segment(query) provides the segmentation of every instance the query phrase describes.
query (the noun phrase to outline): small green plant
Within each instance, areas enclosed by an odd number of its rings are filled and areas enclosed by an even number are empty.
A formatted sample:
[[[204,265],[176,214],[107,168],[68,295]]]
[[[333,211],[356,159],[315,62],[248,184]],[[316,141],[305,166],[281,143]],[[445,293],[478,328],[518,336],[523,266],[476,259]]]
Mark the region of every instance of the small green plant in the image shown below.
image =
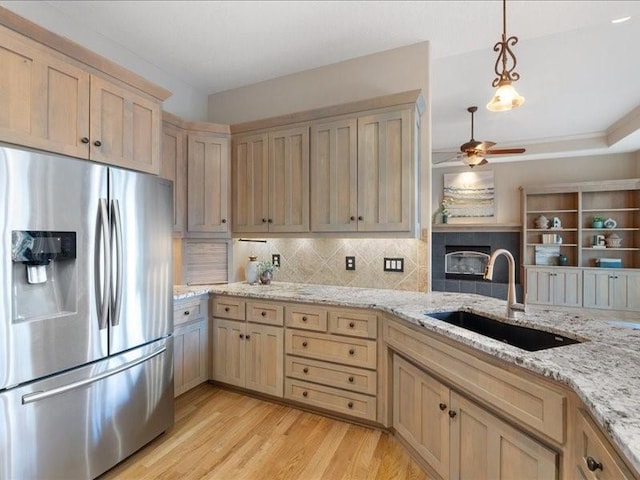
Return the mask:
[[[279,268],[278,267],[274,265],[271,261],[265,260],[258,262],[258,274],[260,275],[264,273],[273,273],[275,269]]]
[[[593,221],[594,223],[599,222],[604,222],[604,218],[603,217],[598,215],[594,215],[593,217]]]

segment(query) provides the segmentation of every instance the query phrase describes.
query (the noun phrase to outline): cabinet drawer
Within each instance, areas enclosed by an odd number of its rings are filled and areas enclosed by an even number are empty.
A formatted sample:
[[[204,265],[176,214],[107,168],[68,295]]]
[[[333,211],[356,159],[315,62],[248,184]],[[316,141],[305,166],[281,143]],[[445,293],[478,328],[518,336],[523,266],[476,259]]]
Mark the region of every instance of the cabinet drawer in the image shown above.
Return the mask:
[[[245,301],[241,299],[230,297],[218,296],[213,299],[213,317],[232,319],[235,320],[245,320]]]
[[[614,450],[609,446],[607,441],[585,411],[578,409],[576,417],[575,459],[577,463],[578,477],[586,479],[613,480],[634,479],[634,477]],[[588,458],[593,459],[592,468],[596,468],[593,472],[588,467]],[[601,469],[596,467],[601,465]]]
[[[286,323],[287,327],[309,330],[322,332],[326,332],[327,328],[327,313],[326,309],[316,308],[309,306],[286,306]]]
[[[376,396],[377,386],[377,375],[375,371],[368,370],[340,365],[298,357],[287,356],[285,366],[286,376],[312,382]]]
[[[386,343],[431,371],[451,381],[454,385],[509,416],[517,422],[521,422],[561,443],[565,442],[565,423],[564,412],[566,397],[561,391],[555,390],[523,372],[514,373],[484,361],[464,351],[437,340],[429,335],[421,333],[399,324],[394,320],[384,318],[384,339]]]
[[[251,322],[271,325],[282,326],[283,324],[283,307],[284,306],[265,302],[252,302],[247,302],[247,320]]]
[[[200,318],[207,313],[202,311],[201,306],[200,297],[178,301],[174,302],[174,327]]]
[[[356,393],[349,392],[338,389],[309,383],[293,379],[286,379],[285,384],[285,398],[322,408],[328,410],[369,420],[376,420],[376,398]]]
[[[373,369],[376,369],[376,341],[342,337],[324,334],[287,330],[285,349],[286,353],[301,356]]]
[[[376,339],[377,337],[377,314],[370,312],[366,312],[344,311],[338,310],[329,312],[329,329],[330,333]]]

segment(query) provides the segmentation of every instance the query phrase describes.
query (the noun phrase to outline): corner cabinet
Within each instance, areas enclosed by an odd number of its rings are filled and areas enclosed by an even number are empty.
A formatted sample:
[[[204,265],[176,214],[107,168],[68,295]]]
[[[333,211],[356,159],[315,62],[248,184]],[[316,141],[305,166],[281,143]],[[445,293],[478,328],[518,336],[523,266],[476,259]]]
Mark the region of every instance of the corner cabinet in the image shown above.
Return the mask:
[[[423,105],[419,90],[399,94],[233,126],[232,181],[234,217],[233,233],[400,233],[404,235],[417,234],[418,165],[420,117]]]
[[[161,103],[170,93],[156,87],[106,60],[42,29],[38,26],[16,21],[14,14],[3,12],[2,23],[22,26],[36,39],[43,35],[57,45],[52,48],[8,28],[0,25],[0,62],[3,67],[0,72],[0,140],[8,142],[154,174],[160,174]],[[70,50],[74,56],[86,59],[92,64],[85,64],[61,53]],[[138,90],[131,85],[149,86],[153,93]],[[108,69],[108,73],[101,72],[98,68]]]
[[[527,272],[526,295],[527,303],[574,306],[636,311],[640,310],[640,302],[635,299],[639,283],[635,269],[640,269],[640,178],[608,181],[522,187],[523,229],[522,259]],[[600,267],[607,262],[615,261],[621,266],[613,271]],[[559,255],[564,255],[567,260],[566,266],[559,266]],[[598,224],[593,222],[597,216],[606,221]],[[541,217],[547,218],[548,224],[541,221]]]
[[[170,121],[165,119],[163,123],[162,148],[162,159],[160,173],[161,177],[173,182],[173,204],[174,208],[173,225],[174,233],[181,234],[185,231],[186,205],[186,172],[187,168],[186,161],[186,132],[182,129],[173,125]]]
[[[232,162],[234,223],[233,228],[234,232],[257,233],[269,232],[280,233],[301,233],[309,231],[309,141],[308,126],[274,131],[263,134],[235,137],[233,141],[233,158]]]

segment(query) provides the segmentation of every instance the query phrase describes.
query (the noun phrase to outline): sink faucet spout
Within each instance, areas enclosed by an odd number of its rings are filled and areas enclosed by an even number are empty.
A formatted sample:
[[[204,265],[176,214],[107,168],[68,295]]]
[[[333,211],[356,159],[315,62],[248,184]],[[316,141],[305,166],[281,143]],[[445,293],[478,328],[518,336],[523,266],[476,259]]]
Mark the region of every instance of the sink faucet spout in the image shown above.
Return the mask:
[[[516,302],[515,279],[515,261],[513,255],[507,249],[497,249],[491,254],[486,266],[483,279],[492,280],[495,260],[501,255],[503,255],[507,258],[508,264],[508,282],[507,305],[507,316],[510,318],[516,318],[516,312],[525,312],[525,305]]]

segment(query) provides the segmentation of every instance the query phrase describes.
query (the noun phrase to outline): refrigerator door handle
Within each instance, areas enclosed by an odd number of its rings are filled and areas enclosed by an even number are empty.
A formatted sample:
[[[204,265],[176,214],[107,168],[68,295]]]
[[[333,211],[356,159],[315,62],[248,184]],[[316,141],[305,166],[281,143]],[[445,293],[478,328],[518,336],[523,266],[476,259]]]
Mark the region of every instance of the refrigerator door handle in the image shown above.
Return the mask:
[[[108,305],[110,294],[111,261],[110,248],[110,234],[108,208],[107,199],[99,199],[99,208],[101,227],[104,260],[101,264],[99,260],[100,239],[99,234],[96,238],[96,280],[95,284],[99,326],[100,330],[107,328],[108,324]],[[100,287],[102,284],[102,295],[100,295]],[[102,275],[100,279],[100,272]]]
[[[123,278],[124,274],[123,267],[123,248],[122,225],[119,203],[115,198],[112,202],[112,210],[114,222],[115,240],[116,270],[115,275],[112,275],[112,288],[115,295],[112,305],[111,325],[115,326],[119,325],[123,290]]]
[[[23,405],[43,400],[50,397],[76,389],[99,381],[127,370],[135,366],[143,363],[161,354],[166,351],[166,346],[162,346],[161,348],[145,356],[126,363],[120,366],[91,377],[52,389],[45,391],[39,391],[24,395],[21,400]]]

